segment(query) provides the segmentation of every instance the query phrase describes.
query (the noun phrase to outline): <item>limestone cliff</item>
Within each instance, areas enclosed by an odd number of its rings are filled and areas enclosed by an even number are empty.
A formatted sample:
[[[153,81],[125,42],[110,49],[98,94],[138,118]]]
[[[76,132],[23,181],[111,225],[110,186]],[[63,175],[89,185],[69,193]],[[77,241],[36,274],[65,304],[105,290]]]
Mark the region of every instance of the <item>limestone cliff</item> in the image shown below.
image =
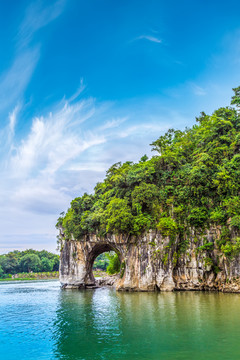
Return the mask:
[[[193,229],[182,247],[178,238],[173,243],[169,237],[164,237],[157,231],[151,231],[138,237],[132,237],[112,235],[101,237],[94,235],[88,235],[77,241],[73,239],[65,241],[62,233],[62,245],[60,263],[60,280],[63,287],[78,288],[94,285],[95,281],[92,272],[92,266],[95,259],[101,252],[113,250],[119,253],[122,263],[122,268],[118,279],[115,284],[117,290],[136,291],[153,291],[158,290],[162,291],[183,290],[216,290],[226,292],[240,292],[240,255],[230,259],[218,250],[216,242],[220,237],[220,229],[214,228],[198,235]],[[207,243],[213,246],[203,247]]]

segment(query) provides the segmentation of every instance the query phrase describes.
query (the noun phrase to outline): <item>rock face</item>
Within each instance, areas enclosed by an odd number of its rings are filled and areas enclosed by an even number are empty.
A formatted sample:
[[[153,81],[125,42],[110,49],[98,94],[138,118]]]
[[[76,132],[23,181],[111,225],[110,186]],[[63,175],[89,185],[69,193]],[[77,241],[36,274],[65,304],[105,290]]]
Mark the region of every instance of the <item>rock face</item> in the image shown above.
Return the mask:
[[[225,257],[216,247],[216,241],[220,236],[220,230],[216,228],[207,231],[202,235],[197,234],[192,230],[184,244],[184,249],[179,249],[179,240],[176,238],[172,244],[170,237],[163,237],[158,231],[151,231],[137,238],[133,237],[110,235],[103,238],[96,235],[89,235],[84,237],[79,240],[65,240],[62,233],[62,247],[60,261],[60,282],[64,288],[85,288],[96,284],[92,271],[92,266],[96,257],[103,252],[113,250],[118,253],[122,262],[122,267],[119,275],[114,284],[117,290],[136,291],[154,291],[158,290],[162,291],[185,290],[214,290],[226,292],[240,292],[240,255],[230,260]],[[206,241],[213,244],[210,250],[199,249]]]
[[[114,286],[114,285],[119,279],[119,275],[109,275],[111,276],[107,276],[99,279],[96,279],[96,284],[98,287],[107,286]]]

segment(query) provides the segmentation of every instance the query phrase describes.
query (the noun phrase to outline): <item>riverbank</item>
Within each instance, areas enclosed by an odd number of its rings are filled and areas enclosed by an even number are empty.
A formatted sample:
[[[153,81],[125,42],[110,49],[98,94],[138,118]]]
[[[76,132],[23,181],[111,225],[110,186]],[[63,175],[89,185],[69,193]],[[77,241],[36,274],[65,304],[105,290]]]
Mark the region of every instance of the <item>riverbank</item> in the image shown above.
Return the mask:
[[[45,279],[29,278],[22,278],[14,279],[9,278],[5,279],[0,279],[0,282],[10,282],[25,281],[38,281],[43,280],[41,281],[54,280],[60,280],[57,278],[49,278]]]
[[[59,272],[57,271],[53,271],[55,272],[50,272],[32,273],[26,273],[12,274],[14,275],[9,274],[7,278],[0,278],[0,282],[13,281],[21,281],[48,280],[57,280],[59,277]]]
[[[58,280],[59,278],[59,272],[57,271],[56,272],[52,272],[32,273],[22,273],[12,275],[10,273],[8,278],[0,278],[0,282],[17,281],[30,281],[49,280]],[[94,277],[97,278],[104,278],[108,276],[108,274],[104,271],[97,270],[93,270]]]

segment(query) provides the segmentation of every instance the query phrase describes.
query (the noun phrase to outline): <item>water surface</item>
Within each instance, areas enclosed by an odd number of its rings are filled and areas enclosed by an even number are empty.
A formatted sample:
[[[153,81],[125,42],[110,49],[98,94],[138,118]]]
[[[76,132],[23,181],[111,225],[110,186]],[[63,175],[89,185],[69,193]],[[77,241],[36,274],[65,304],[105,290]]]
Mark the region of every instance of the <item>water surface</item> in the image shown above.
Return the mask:
[[[16,359],[23,360],[54,359],[77,360],[174,360],[182,359],[207,360],[215,359],[222,360],[240,360],[240,295],[236,294],[201,293],[196,292],[166,293],[119,293],[107,288],[83,291],[71,290],[60,291],[59,281],[4,283],[0,284],[0,358],[4,360],[11,360]]]

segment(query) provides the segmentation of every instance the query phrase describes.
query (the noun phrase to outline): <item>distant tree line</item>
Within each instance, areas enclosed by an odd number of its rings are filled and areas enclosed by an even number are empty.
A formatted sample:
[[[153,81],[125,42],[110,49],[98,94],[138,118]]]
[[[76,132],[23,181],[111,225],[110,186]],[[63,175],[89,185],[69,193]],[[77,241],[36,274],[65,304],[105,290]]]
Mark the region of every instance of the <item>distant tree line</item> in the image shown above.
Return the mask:
[[[40,251],[29,249],[30,250],[21,251],[15,250],[6,254],[0,256],[0,277],[4,277],[6,275],[11,274],[15,274],[25,272],[33,272],[37,273],[40,272],[44,272],[59,271],[59,255],[51,253],[45,250]]]

